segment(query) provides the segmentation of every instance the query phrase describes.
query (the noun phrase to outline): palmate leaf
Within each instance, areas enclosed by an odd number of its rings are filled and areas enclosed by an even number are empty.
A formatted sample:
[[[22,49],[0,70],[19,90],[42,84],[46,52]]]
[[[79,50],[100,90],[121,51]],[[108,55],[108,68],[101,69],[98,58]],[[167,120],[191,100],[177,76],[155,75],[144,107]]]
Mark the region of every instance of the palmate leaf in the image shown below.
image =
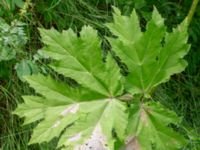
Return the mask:
[[[184,70],[187,64],[187,63],[183,58],[187,53],[190,47],[187,43],[188,36],[187,31],[187,20],[183,21],[179,26],[170,33],[166,32],[166,28],[164,24],[164,21],[157,11],[158,10],[154,9],[151,20],[147,24],[145,32],[142,32],[140,27],[138,18],[134,10],[130,16],[122,16],[120,11],[114,7],[114,23],[105,24],[116,37],[117,38],[108,38],[111,45],[112,49],[128,67],[129,73],[125,80],[125,89],[129,91],[132,94],[140,94],[142,101],[138,104],[133,103],[131,108],[129,110],[131,111],[130,116],[129,124],[127,128],[128,130],[128,137],[126,145],[126,150],[149,150],[154,149],[159,150],[178,149],[185,144],[185,139],[169,127],[170,124],[176,124],[178,118],[174,113],[169,111],[160,105],[156,105],[156,103],[145,103],[143,98],[150,98],[150,95],[153,88],[158,85],[169,80],[170,76]]]
[[[147,24],[145,32],[141,32],[141,29],[139,25],[139,21],[135,11],[133,11],[130,17],[122,16],[120,11],[116,8],[113,9],[115,10],[114,17],[114,23],[107,24],[107,26],[113,34],[117,36],[117,38],[108,38],[111,44],[112,48],[116,53],[128,67],[130,73],[126,79],[126,86],[132,94],[143,94],[148,97],[153,87],[157,86],[161,83],[165,82],[169,79],[171,75],[178,73],[184,70],[187,65],[186,61],[183,58],[187,53],[189,49],[190,45],[187,44],[188,35],[187,32],[187,20],[186,20],[170,33],[166,33],[166,28],[164,25],[164,21],[159,14],[156,9],[154,9],[151,20]]]
[[[45,141],[50,141],[52,138],[61,136],[57,147],[63,147],[63,149],[81,149],[83,150],[91,148],[96,149],[114,149],[115,139],[113,135],[113,130],[115,130],[119,139],[123,140],[125,136],[124,134],[128,119],[128,115],[126,113],[126,105],[122,102],[118,100],[118,96],[122,95],[123,90],[123,86],[121,83],[121,77],[119,68],[109,53],[105,64],[102,60],[100,46],[101,42],[97,35],[97,32],[90,27],[84,26],[79,37],[71,30],[60,33],[53,29],[49,30],[40,30],[42,38],[42,40],[46,46],[42,51],[55,60],[50,66],[59,73],[76,80],[81,86],[76,88],[72,88],[49,77],[45,77],[42,75],[35,75],[30,77],[26,77],[26,81],[31,85],[40,96],[24,96],[24,103],[19,105],[14,113],[25,118],[24,125],[38,120],[42,120],[34,130],[29,144],[36,143],[41,143]]]
[[[147,102],[153,88],[169,79],[171,75],[181,72],[185,68],[187,64],[183,57],[187,53],[189,46],[187,43],[187,26],[185,21],[170,33],[167,33],[162,19],[157,10],[154,10],[151,21],[147,23],[146,32],[141,32],[138,19],[135,11],[133,11],[130,17],[126,16],[122,16],[120,11],[114,7],[114,23],[107,24],[112,33],[118,38],[108,38],[113,50],[122,60],[128,66],[129,72],[128,76],[123,80],[119,68],[109,52],[105,63],[102,61],[101,46],[101,40],[97,37],[97,32],[91,26],[84,26],[79,35],[75,33],[70,29],[61,33],[53,29],[48,30],[40,29],[42,40],[45,46],[42,50],[44,54],[53,60],[49,66],[58,73],[76,80],[80,86],[73,88],[48,76],[39,75],[35,75],[25,78],[31,87],[35,89],[37,96],[23,96],[25,102],[20,104],[14,113],[25,118],[24,124],[28,124],[37,121],[39,122],[33,133],[29,144],[47,142],[55,137],[59,138],[57,148],[72,150],[114,150],[124,144],[126,150],[159,150],[178,149],[185,144],[185,139],[173,130],[170,126],[172,124],[176,125],[179,119],[176,114],[155,102]],[[138,95],[133,99],[135,93],[141,95],[141,101],[137,99]],[[129,105],[126,104],[126,98],[128,94]],[[126,91],[130,93],[123,93]]]

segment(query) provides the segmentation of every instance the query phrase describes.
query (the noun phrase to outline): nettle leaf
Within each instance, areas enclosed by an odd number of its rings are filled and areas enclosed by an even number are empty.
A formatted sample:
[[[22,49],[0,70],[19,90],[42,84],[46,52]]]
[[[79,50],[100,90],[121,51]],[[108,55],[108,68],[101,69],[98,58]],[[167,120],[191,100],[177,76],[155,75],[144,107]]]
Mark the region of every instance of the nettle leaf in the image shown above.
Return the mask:
[[[128,114],[126,114],[126,104],[117,99],[119,96],[123,94],[123,86],[121,82],[121,78],[120,70],[111,55],[109,54],[105,63],[102,61],[101,50],[100,46],[101,42],[97,35],[97,32],[89,26],[85,26],[80,33],[80,38],[70,29],[61,33],[60,33],[53,29],[49,30],[40,29],[42,40],[46,46],[42,51],[55,61],[50,65],[54,70],[63,75],[75,79],[81,86],[76,88],[72,88],[49,77],[45,77],[42,75],[35,75],[25,78],[28,83],[34,88],[38,96],[24,96],[24,103],[19,105],[14,113],[22,117],[26,117],[24,125],[38,120],[42,120],[34,130],[29,144],[36,143],[41,143],[45,141],[50,141],[52,138],[61,136],[57,147],[65,147],[62,149],[81,149],[85,150],[90,148],[95,149],[114,149],[115,138],[112,131],[116,132],[118,139],[123,140],[125,136],[125,131],[128,120]]]
[[[187,63],[183,58],[187,53],[190,47],[187,43],[188,38],[187,27],[187,19],[183,22],[175,29],[170,33],[166,32],[166,28],[164,24],[164,21],[157,11],[158,10],[154,9],[151,20],[147,24],[145,32],[141,32],[141,29],[139,25],[139,20],[134,10],[130,16],[122,16],[120,11],[116,8],[113,9],[115,10],[114,17],[114,23],[107,24],[107,26],[113,34],[117,36],[117,38],[108,38],[109,42],[111,43],[112,49],[122,60],[128,67],[130,73],[129,74],[126,79],[126,86],[129,91],[133,94],[143,94],[148,97],[153,87],[158,85],[169,80],[170,76],[174,74],[179,73],[184,70],[187,65]]]
[[[130,119],[128,127],[128,135],[129,135],[126,141],[126,149],[128,150],[132,150],[133,148],[137,150],[169,150],[176,150],[181,148],[186,142],[186,141],[181,135],[177,133],[172,129],[168,127],[171,124],[177,124],[179,119],[175,113],[167,109],[160,104],[155,102],[149,102],[147,103],[139,104],[135,104],[132,106],[132,110]]]

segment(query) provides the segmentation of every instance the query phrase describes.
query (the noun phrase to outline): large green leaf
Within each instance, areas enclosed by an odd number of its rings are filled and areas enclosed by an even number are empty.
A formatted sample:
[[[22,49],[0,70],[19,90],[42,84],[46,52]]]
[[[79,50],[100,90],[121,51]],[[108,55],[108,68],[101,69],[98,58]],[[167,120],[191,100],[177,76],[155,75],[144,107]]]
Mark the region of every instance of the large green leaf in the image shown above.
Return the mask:
[[[116,8],[114,8],[114,23],[105,24],[116,37],[112,38],[108,38],[112,48],[121,59],[128,67],[129,73],[125,80],[126,88],[131,94],[142,94],[142,99],[143,101],[145,96],[148,99],[153,88],[161,83],[165,82],[169,79],[171,75],[178,73],[184,70],[187,64],[183,58],[187,53],[189,49],[187,42],[188,37],[187,32],[187,24],[186,20],[170,33],[166,32],[166,28],[164,24],[164,21],[159,14],[156,9],[154,9],[151,20],[147,24],[144,32],[141,31],[139,24],[139,20],[135,11],[134,10],[130,16],[122,16],[120,11]],[[131,111],[128,129],[128,137],[126,145],[127,150],[137,149],[135,150],[167,149],[178,149],[185,144],[185,139],[180,135],[176,133],[173,129],[168,127],[171,124],[176,124],[178,117],[172,112],[155,103],[142,103],[139,105],[132,104],[134,105],[129,110]]]
[[[48,46],[43,49],[45,53],[57,61],[51,64],[52,68],[59,73],[74,79],[84,86],[88,88],[104,95],[111,96],[114,94],[118,94],[121,90],[121,84],[115,81],[122,77],[117,72],[118,68],[113,66],[111,59],[109,57],[107,64],[103,64],[102,57],[101,48],[100,46],[101,42],[97,35],[97,32],[90,27],[85,26],[80,33],[80,38],[77,38],[77,35],[70,29],[61,33],[53,29],[49,30],[44,30],[40,29],[41,34],[43,42]]]
[[[24,124],[28,124],[37,121],[39,122],[32,135],[30,143],[40,143],[51,140],[55,137],[59,138],[57,148],[72,150],[86,150],[90,149],[99,150],[113,150],[121,146],[120,143],[123,143],[128,135],[125,145],[127,150],[149,150],[153,149],[160,150],[177,149],[185,144],[185,139],[171,128],[170,125],[177,125],[179,118],[172,112],[155,102],[150,102],[144,103],[147,99],[153,87],[168,80],[170,76],[181,71],[186,67],[186,63],[183,58],[190,46],[186,44],[187,40],[187,26],[185,21],[170,33],[167,33],[164,25],[163,20],[156,10],[154,10],[151,21],[147,23],[146,32],[141,32],[138,19],[135,11],[133,11],[130,17],[126,16],[122,16],[120,11],[114,7],[114,23],[107,24],[113,34],[117,36],[116,38],[108,38],[112,48],[116,53],[128,67],[129,73],[125,80],[125,89],[122,79],[119,68],[109,52],[105,63],[102,59],[101,46],[101,41],[98,37],[97,32],[91,26],[84,26],[78,35],[70,29],[61,33],[53,29],[48,30],[40,29],[41,37],[45,46],[42,50],[43,54],[52,60],[50,66],[55,71],[63,76],[72,78],[78,82],[79,86],[75,87],[71,87],[50,77],[46,77],[40,74],[24,78],[35,91],[38,96],[24,96],[24,103],[20,104],[14,113],[25,118]],[[130,102],[132,95],[140,93],[143,97],[138,101],[136,95],[134,100]],[[126,104],[127,100],[127,96],[129,105]],[[124,94],[126,91],[130,92]]]
[[[83,150],[88,149],[100,149],[104,150],[109,149],[114,149],[114,141],[115,143],[112,133],[113,129],[115,129],[118,135],[122,140],[124,137],[124,132],[126,128],[127,117],[126,116],[124,112],[126,108],[123,104],[116,99],[104,99],[106,100],[102,100],[96,101],[90,104],[88,103],[87,102],[80,112],[83,114],[89,114],[86,116],[83,115],[82,119],[79,120],[65,132],[61,138],[58,146],[65,145],[66,149],[70,149],[73,150],[74,148]]]
[[[166,28],[164,25],[164,21],[159,14],[156,9],[154,9],[151,20],[147,24],[145,32],[141,32],[138,19],[134,10],[130,17],[122,16],[120,12],[117,8],[114,8],[115,11],[114,16],[114,23],[107,24],[107,26],[113,34],[117,36],[117,38],[108,38],[111,44],[112,48],[116,53],[128,67],[129,71],[129,74],[126,79],[126,84],[129,91],[133,94],[141,93],[148,97],[153,87],[154,87],[161,83],[165,82],[169,79],[172,74],[178,73],[184,70],[187,64],[183,58],[187,53],[190,47],[187,43],[188,36],[187,31],[187,22],[186,20],[170,33],[166,32]]]
[[[30,85],[40,95],[36,96],[24,96],[24,103],[20,104],[14,113],[22,117],[25,117],[24,125],[39,120],[40,122],[33,132],[30,143],[41,143],[45,141],[50,141],[52,138],[61,136],[58,147],[65,147],[62,149],[74,149],[78,145],[79,149],[84,149],[87,147],[94,147],[94,149],[114,149],[114,144],[116,140],[113,135],[113,131],[116,131],[118,139],[123,140],[128,119],[125,103],[117,99],[123,94],[123,87],[121,83],[121,79],[120,70],[111,55],[109,54],[105,63],[102,61],[100,45],[100,41],[95,30],[90,27],[83,27],[79,37],[71,30],[60,33],[55,30],[40,30],[43,42],[47,46],[42,50],[55,60],[50,66],[56,71],[67,77],[71,77],[80,83],[82,85],[75,88],[70,87],[63,83],[56,81],[50,77],[45,77],[42,75],[35,75],[25,78]]]
[[[179,123],[176,121],[180,120],[174,112],[170,111],[158,103],[154,102],[147,102],[149,103],[134,104],[132,107],[132,111],[128,127],[128,135],[129,135],[126,142],[126,149],[129,150],[135,149],[138,150],[176,150],[182,147],[186,142],[184,138],[173,130],[167,126],[171,124],[175,124]]]

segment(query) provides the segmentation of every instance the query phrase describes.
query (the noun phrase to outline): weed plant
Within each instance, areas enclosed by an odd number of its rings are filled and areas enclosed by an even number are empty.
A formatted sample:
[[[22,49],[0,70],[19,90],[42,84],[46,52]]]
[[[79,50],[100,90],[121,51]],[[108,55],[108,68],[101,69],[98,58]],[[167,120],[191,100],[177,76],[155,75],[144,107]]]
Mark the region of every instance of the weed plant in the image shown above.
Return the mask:
[[[182,21],[187,14],[191,5],[191,1],[185,0],[180,1],[164,0],[156,1],[134,0],[136,1],[129,0],[125,1],[119,0],[71,0],[67,1],[57,0],[25,0],[27,1],[16,0],[15,4],[7,0],[0,0],[0,17],[4,19],[9,23],[16,19],[27,24],[25,31],[27,35],[28,41],[23,50],[26,54],[18,57],[29,60],[34,60],[34,55],[42,45],[39,41],[40,38],[37,29],[39,27],[49,28],[54,27],[60,31],[70,27],[77,31],[79,31],[83,24],[88,24],[99,30],[99,34],[104,35],[108,35],[110,34],[104,24],[104,22],[112,19],[111,14],[111,4],[121,8],[124,14],[128,14],[132,11],[133,7],[136,8],[138,14],[145,16],[146,17],[140,18],[141,26],[145,26],[146,20],[148,20],[154,4],[155,5],[164,18],[169,30]],[[190,37],[189,42],[192,44],[190,52],[186,58],[189,64],[186,70],[180,75],[173,76],[171,80],[167,83],[158,87],[154,95],[155,99],[159,99],[165,106],[177,112],[177,114],[183,117],[182,125],[185,129],[183,132],[187,131],[191,137],[190,144],[183,149],[188,150],[200,150],[200,140],[198,135],[200,134],[200,87],[200,38],[200,4],[199,4],[190,26],[189,31]],[[14,67],[18,60],[12,60],[8,61],[1,61],[0,64],[0,149],[5,150],[54,150],[57,141],[55,138],[52,142],[39,145],[35,144],[27,147],[30,135],[35,124],[27,126],[21,126],[23,120],[12,114],[18,103],[22,102],[21,95],[33,93],[33,89],[30,89],[27,84],[23,82],[18,78]],[[59,76],[47,68],[44,61],[41,59],[35,62],[43,73],[51,73],[55,78],[60,78]],[[106,39],[104,45],[106,50],[107,44]],[[67,82],[73,82],[67,79]]]

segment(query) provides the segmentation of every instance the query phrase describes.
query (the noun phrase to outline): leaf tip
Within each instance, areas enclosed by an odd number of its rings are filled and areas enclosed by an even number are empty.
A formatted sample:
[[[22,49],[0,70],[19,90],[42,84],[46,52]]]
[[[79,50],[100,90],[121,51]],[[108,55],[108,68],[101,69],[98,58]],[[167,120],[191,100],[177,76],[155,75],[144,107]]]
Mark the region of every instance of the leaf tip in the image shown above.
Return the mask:
[[[121,13],[120,9],[116,8],[118,7],[112,6],[113,12],[115,15],[121,15]]]
[[[153,7],[152,20],[157,24],[155,25],[162,26],[164,25],[164,20],[158,10],[154,5]]]

